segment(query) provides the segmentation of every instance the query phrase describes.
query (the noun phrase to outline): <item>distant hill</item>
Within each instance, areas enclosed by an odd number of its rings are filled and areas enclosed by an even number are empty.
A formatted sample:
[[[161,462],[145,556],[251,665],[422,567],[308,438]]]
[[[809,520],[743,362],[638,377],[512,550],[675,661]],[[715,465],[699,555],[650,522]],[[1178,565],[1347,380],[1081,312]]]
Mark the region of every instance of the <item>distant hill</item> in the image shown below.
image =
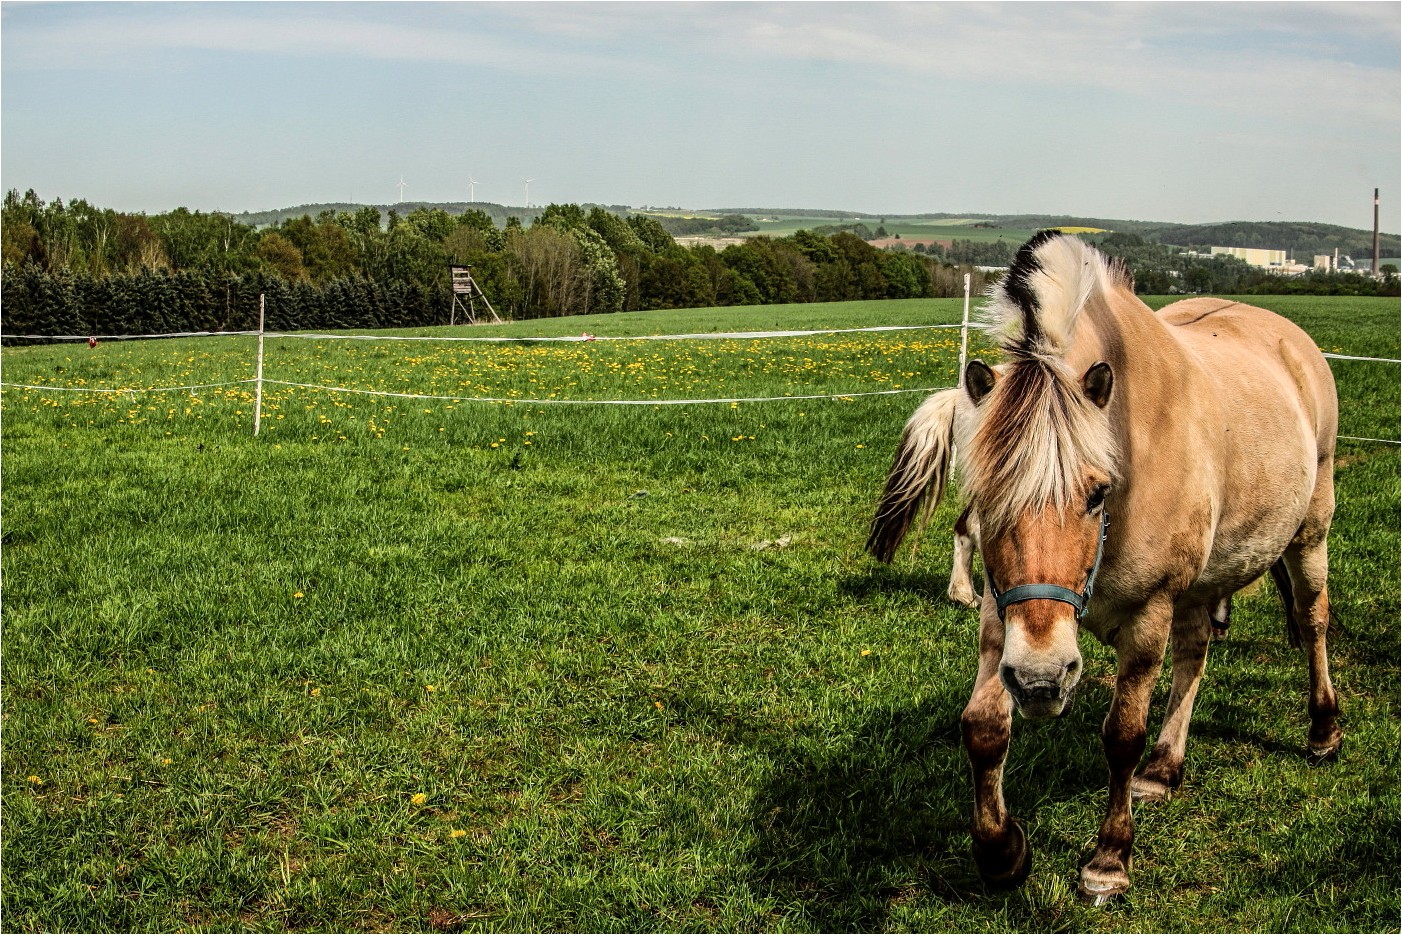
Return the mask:
[[[751,207],[707,209],[717,213],[740,213],[756,216],[838,218],[867,220],[880,219],[889,224],[957,219],[975,221],[1015,230],[1033,230],[1052,227],[1089,227],[1139,235],[1148,241],[1191,248],[1217,246],[1254,247],[1289,251],[1296,259],[1306,261],[1316,254],[1331,254],[1336,249],[1358,261],[1372,258],[1372,231],[1314,222],[1249,222],[1235,221],[1192,225],[1176,223],[1088,217],[1028,214],[1008,215],[969,213],[933,213],[914,215],[873,214],[860,212]],[[1379,239],[1379,253],[1386,258],[1397,257],[1402,249],[1402,239],[1396,234],[1381,233]]]
[[[1039,214],[1004,215],[963,212],[900,215],[841,210],[750,207],[700,208],[698,213],[760,217],[812,218],[815,222],[839,219],[848,221],[925,222],[950,220],[978,222],[982,227],[1033,230],[1048,227],[1089,227],[1138,235],[1151,242],[1198,248],[1213,246],[1254,247],[1289,251],[1295,259],[1307,262],[1315,254],[1331,254],[1335,249],[1361,263],[1372,258],[1372,231],[1314,222],[1257,222],[1235,221],[1194,225],[1165,222]],[[542,206],[515,207],[483,202],[402,202],[373,206],[380,211],[382,224],[391,210],[403,215],[419,208],[440,209],[456,216],[470,209],[486,212],[500,226],[512,215],[529,225],[542,211]],[[239,222],[261,228],[305,215],[314,217],[325,211],[353,212],[367,206],[344,203],[319,203],[260,212],[244,212],[231,215]],[[1385,258],[1397,257],[1402,250],[1402,238],[1397,234],[1380,234],[1380,254]],[[602,205],[608,210],[621,215],[649,212],[623,205]]]
[[[403,216],[418,208],[441,209],[452,215],[459,215],[470,209],[480,210],[490,215],[498,226],[504,225],[507,218],[513,216],[520,218],[523,223],[531,223],[541,212],[543,207],[509,207],[494,203],[464,203],[399,202],[391,204],[368,205],[379,210],[382,224],[387,219],[389,212],[393,211]],[[326,211],[354,213],[368,206],[361,204],[337,203],[318,203],[258,212],[244,212],[230,215],[238,222],[256,227],[262,227],[280,224],[286,220],[309,216],[313,218]]]

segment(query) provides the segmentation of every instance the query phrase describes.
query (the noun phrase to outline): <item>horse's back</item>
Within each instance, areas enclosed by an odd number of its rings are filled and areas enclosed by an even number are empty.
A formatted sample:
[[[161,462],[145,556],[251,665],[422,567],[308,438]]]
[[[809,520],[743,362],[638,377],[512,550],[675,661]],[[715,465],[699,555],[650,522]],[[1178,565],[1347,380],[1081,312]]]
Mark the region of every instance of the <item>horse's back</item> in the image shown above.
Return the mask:
[[[1211,297],[1200,297],[1175,302],[1157,313],[1177,339],[1222,383],[1232,406],[1252,408],[1253,398],[1273,383],[1282,390],[1286,399],[1298,404],[1314,432],[1316,442],[1331,452],[1337,427],[1337,403],[1332,371],[1312,338],[1302,328],[1273,311],[1235,301]],[[1255,401],[1260,405],[1275,406],[1285,401],[1264,396]]]
[[[1198,349],[1208,349],[1215,346],[1220,354],[1256,356],[1260,354],[1260,348],[1273,345],[1282,339],[1317,358],[1326,372],[1328,368],[1310,336],[1288,319],[1272,311],[1233,300],[1211,297],[1197,297],[1173,303],[1159,310],[1158,316],[1180,339]]]

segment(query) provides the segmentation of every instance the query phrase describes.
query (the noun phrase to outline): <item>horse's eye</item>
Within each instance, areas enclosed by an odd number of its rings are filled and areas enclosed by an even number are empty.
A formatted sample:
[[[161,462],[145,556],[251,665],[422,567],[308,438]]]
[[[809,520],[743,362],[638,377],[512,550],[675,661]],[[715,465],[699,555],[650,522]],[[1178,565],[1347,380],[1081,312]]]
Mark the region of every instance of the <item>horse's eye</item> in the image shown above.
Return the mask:
[[[1101,508],[1104,503],[1109,491],[1109,484],[1101,484],[1094,488],[1087,499],[1087,505],[1086,509],[1087,513],[1092,513]]]

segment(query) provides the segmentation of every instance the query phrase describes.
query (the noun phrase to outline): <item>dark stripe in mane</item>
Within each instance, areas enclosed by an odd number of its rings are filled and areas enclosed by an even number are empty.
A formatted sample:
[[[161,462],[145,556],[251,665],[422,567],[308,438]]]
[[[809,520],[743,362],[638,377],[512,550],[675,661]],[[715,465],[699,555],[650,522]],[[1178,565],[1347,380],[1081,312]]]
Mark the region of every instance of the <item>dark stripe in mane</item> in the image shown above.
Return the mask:
[[[1023,331],[1019,344],[1023,349],[1034,346],[1041,332],[1037,317],[1039,309],[1038,299],[1030,284],[1030,277],[1043,268],[1036,250],[1049,241],[1061,235],[1057,230],[1045,229],[1038,232],[1019,248],[1003,284],[1003,293],[1022,311]]]

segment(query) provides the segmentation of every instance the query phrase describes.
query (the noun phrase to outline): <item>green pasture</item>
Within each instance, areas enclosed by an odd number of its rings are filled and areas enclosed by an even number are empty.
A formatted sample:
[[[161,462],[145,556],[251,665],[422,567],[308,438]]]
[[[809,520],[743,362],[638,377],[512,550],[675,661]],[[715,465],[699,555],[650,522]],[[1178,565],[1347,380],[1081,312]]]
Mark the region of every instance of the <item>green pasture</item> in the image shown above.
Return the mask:
[[[1348,732],[1340,761],[1316,767],[1305,759],[1307,673],[1268,587],[1238,597],[1230,640],[1213,645],[1190,740],[1184,789],[1168,804],[1139,808],[1133,891],[1121,904],[1092,910],[1075,898],[1077,869],[1092,845],[1106,797],[1099,734],[1114,674],[1110,654],[1087,640],[1085,688],[1070,715],[1051,724],[1016,722],[1005,790],[1035,849],[1031,879],[1013,894],[985,891],[968,856],[971,791],[957,723],[974,674],[975,615],[944,600],[955,504],[944,504],[917,549],[882,567],[862,553],[867,524],[901,426],[921,394],[757,403],[583,407],[527,403],[524,399],[667,399],[835,394],[951,385],[956,376],[957,330],[755,339],[546,343],[530,336],[826,328],[958,321],[957,300],[632,313],[421,333],[518,336],[506,345],[268,339],[268,379],[431,395],[509,397],[507,404],[380,397],[268,385],[261,436],[251,437],[252,386],[100,395],[6,388],[0,400],[3,607],[0,904],[7,931],[1396,931],[1399,926],[1399,447],[1341,441],[1336,466],[1339,502],[1331,544],[1332,664]],[[253,338],[4,348],[0,373],[6,383],[121,389],[241,380],[253,375]],[[1301,323],[1327,351],[1398,358],[1397,299],[1257,298]],[[1397,365],[1335,361],[1346,435],[1398,438]]]

